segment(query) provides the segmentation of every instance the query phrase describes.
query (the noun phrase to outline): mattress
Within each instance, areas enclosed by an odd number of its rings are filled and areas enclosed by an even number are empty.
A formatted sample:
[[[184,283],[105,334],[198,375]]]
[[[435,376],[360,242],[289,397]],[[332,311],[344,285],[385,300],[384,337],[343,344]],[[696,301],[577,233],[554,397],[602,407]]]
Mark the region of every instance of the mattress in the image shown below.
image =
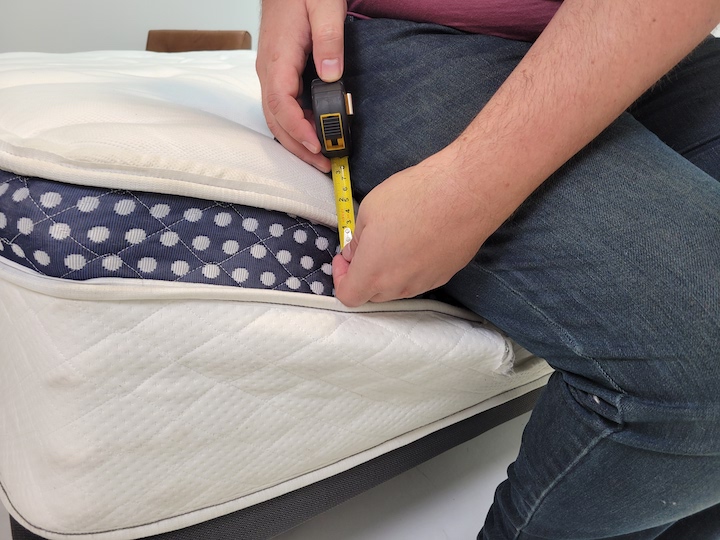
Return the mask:
[[[472,313],[436,300],[419,298],[347,309],[333,297],[331,261],[338,244],[331,181],[276,144],[264,123],[252,51],[171,54],[102,52],[59,55],[9,53],[0,56],[0,365],[0,498],[14,519],[26,530],[49,539],[123,540],[157,535],[227,519],[241,520],[236,538],[266,537],[281,530],[251,526],[253,514],[288,526],[390,475],[377,469],[399,471],[469,436],[480,413],[524,411],[551,369]],[[455,428],[467,434],[458,437],[447,435]]]

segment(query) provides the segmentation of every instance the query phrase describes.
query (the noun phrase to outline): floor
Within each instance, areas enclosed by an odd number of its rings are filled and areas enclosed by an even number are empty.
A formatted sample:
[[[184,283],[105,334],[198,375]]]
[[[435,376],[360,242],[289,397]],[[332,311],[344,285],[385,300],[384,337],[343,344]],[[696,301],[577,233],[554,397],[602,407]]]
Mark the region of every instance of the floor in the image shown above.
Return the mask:
[[[522,430],[530,415],[525,414],[439,456],[279,536],[276,540],[406,540],[471,540],[475,538],[491,503],[495,486],[506,477],[506,469],[518,452]],[[11,540],[7,514],[0,505],[0,540]]]

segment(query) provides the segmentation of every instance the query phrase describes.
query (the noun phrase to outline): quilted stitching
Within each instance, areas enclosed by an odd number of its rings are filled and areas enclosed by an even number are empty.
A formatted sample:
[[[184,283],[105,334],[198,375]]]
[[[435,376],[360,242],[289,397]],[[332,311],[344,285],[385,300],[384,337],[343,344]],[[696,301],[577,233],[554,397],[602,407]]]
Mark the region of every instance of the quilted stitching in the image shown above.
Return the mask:
[[[331,294],[328,266],[338,241],[326,227],[279,213],[279,209],[333,225],[332,187],[324,176],[274,143],[264,123],[252,56],[239,54],[155,55],[123,52],[56,56],[13,54],[0,61],[0,161],[8,169],[104,188],[64,186],[25,176],[5,175],[0,181],[0,420],[0,482],[16,512],[31,524],[66,536],[97,532],[92,540],[117,540],[169,530],[182,515],[184,526],[265,500],[343,470],[401,440],[408,443],[417,430],[542,376],[550,370],[536,358],[518,366],[510,377],[494,372],[505,356],[506,340],[481,324],[431,312],[351,313],[259,302],[138,298],[137,291],[163,289],[157,280],[205,282],[294,290]],[[132,288],[135,300],[68,300],[12,283],[7,260],[64,279],[52,290],[107,289],[80,281],[109,274],[133,279],[113,281],[111,288]],[[260,278],[265,271],[274,272],[277,282],[269,286]],[[94,221],[100,206],[108,206],[103,223]],[[271,215],[235,202],[276,209]],[[239,267],[249,271],[245,281],[233,278]],[[281,224],[284,233],[276,238],[270,227]],[[257,219],[258,227],[242,227],[246,219]],[[216,299],[225,287],[207,287]],[[274,267],[250,266],[254,258]],[[157,208],[176,200],[167,214]],[[142,278],[142,288],[125,284]],[[156,190],[185,196],[152,195]],[[249,263],[236,262],[241,251]]]
[[[338,248],[337,234],[328,228],[295,216],[241,205],[176,196],[77,186],[0,172],[0,255],[48,276],[79,280],[103,277],[121,277],[203,283],[332,295],[331,261]]]
[[[1,480],[22,513],[67,532],[86,532],[138,525],[234,500],[242,507],[242,498],[337,462],[542,375],[545,367],[532,362],[510,377],[493,373],[504,353],[504,339],[480,325],[429,312],[355,314],[286,306],[209,301],[85,302],[51,298],[0,282],[0,326],[11,329],[0,365],[0,424],[7,428],[0,444]],[[25,471],[31,471],[35,481],[28,485]],[[40,520],[36,502],[43,500]]]

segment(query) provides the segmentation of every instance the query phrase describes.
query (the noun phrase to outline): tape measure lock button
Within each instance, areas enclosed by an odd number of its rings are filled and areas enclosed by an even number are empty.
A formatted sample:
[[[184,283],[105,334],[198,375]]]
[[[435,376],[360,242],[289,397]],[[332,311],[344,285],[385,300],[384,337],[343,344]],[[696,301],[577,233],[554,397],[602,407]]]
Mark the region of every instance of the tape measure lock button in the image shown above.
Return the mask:
[[[346,147],[343,131],[342,117],[340,113],[328,113],[320,116],[321,134],[322,132],[321,141],[324,147],[329,151],[337,151],[344,150]]]

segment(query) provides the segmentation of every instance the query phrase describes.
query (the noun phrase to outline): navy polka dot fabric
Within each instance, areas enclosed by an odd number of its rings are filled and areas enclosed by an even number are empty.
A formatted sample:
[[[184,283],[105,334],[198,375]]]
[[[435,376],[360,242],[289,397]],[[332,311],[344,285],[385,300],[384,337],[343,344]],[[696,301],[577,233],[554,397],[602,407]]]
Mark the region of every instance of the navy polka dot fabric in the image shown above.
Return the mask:
[[[17,175],[0,170],[0,256],[48,276],[76,280],[113,277],[189,282],[332,295],[331,261],[338,248],[337,234],[334,230],[285,213],[234,204],[177,196],[79,186]]]

